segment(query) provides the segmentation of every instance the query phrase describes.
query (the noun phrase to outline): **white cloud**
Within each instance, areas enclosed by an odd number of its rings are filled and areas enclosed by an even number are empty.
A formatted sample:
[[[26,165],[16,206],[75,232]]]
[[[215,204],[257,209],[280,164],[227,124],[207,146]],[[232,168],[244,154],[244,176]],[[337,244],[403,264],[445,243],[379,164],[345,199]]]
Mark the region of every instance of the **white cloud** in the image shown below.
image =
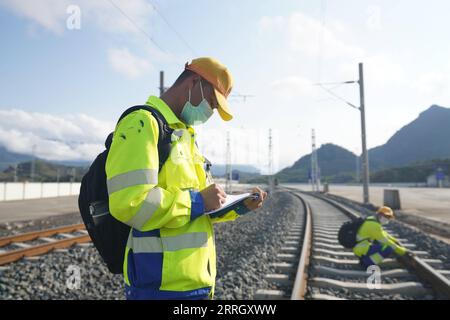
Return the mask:
[[[70,1],[66,0],[44,0],[40,1],[26,0],[1,0],[0,4],[7,7],[12,11],[17,14],[30,20],[55,33],[60,34],[64,31],[65,25],[65,18],[67,17],[66,8],[70,5]]]
[[[99,1],[86,0],[82,1],[80,6],[82,10],[85,10],[87,15],[104,31],[116,33],[140,33],[136,26],[150,33],[150,22],[154,12],[152,5],[148,2],[144,0],[112,0],[113,4],[108,0]]]
[[[87,160],[91,161],[104,147],[104,141],[109,133],[114,129],[114,124],[97,120],[84,114],[72,114],[61,116],[12,109],[10,110],[0,110],[0,145],[4,146],[10,151],[25,154],[30,154],[34,145],[36,154],[38,157],[50,160]]]
[[[354,60],[348,63],[339,64],[337,70],[345,79],[357,79],[358,75],[358,62],[364,62],[364,77],[368,85],[373,84],[380,87],[385,86],[400,85],[404,85],[408,83],[407,73],[400,62],[393,60],[390,56],[383,54],[379,54],[375,55],[367,56],[360,60]]]
[[[0,0],[0,4],[8,8],[15,13],[28,19],[48,30],[57,34],[63,33],[66,27],[66,19],[70,16],[66,11],[70,5],[76,5],[80,7],[81,13],[82,28],[94,24],[103,31],[118,33],[136,33],[140,32],[110,1],[104,0],[100,1],[82,0]],[[153,7],[149,3],[144,0],[113,0],[113,3],[129,17],[135,24],[146,30],[149,26],[149,21],[154,12]]]
[[[136,78],[147,72],[151,69],[150,63],[145,59],[138,57],[130,52],[127,48],[113,48],[108,51],[108,59],[111,66],[115,71],[124,75],[130,78]]]
[[[296,12],[288,16],[262,17],[259,22],[260,32],[266,36],[269,34],[275,35],[287,43],[288,47],[295,52],[300,52],[310,56],[321,54],[325,57],[337,58],[338,57],[359,57],[364,55],[364,50],[358,46],[350,44],[340,36],[345,31],[345,27],[341,23],[333,22],[323,26],[320,21],[304,14],[300,12]]]
[[[40,158],[50,160],[81,160],[92,161],[104,148],[104,142],[107,136],[114,128],[115,123],[103,122],[84,114],[70,114],[59,116],[35,112],[30,112],[14,109],[0,111],[0,145],[5,147],[8,151],[24,154],[31,154],[34,145],[36,155]],[[224,164],[226,157],[226,132],[230,131],[231,147],[231,163],[254,165],[267,173],[268,137],[268,128],[253,129],[233,127],[220,120],[219,125],[208,128],[201,126],[196,127],[197,137],[200,149],[213,164]],[[280,169],[281,155],[281,133],[274,128],[272,132],[273,140],[273,169],[276,171]]]
[[[375,56],[370,56],[364,59],[364,66],[367,71],[370,81],[373,81],[379,84],[385,83],[394,84],[404,84],[407,79],[406,73],[400,62],[392,60],[392,59],[385,55],[373,55]]]
[[[442,72],[431,72],[423,74],[419,76],[416,82],[415,87],[418,91],[422,95],[435,97],[444,94],[448,94],[450,91],[450,72],[440,71]]]
[[[271,83],[271,87],[278,93],[289,98],[290,97],[300,97],[298,96],[307,97],[313,97],[317,95],[317,87],[313,85],[312,81],[306,78],[298,76],[289,76],[284,78],[276,80]]]

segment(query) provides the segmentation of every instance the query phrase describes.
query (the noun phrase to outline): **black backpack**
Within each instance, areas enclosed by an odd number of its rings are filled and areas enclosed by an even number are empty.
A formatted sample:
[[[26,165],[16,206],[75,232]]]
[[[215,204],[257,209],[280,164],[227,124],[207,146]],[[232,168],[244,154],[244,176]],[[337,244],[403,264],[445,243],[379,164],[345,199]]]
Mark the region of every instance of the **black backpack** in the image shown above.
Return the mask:
[[[82,178],[78,202],[79,209],[84,223],[94,245],[106,264],[110,272],[121,275],[126,244],[131,227],[119,221],[112,216],[109,211],[109,199],[107,189],[107,181],[105,169],[107,156],[112,142],[113,132],[108,135],[105,144],[106,149],[98,155],[91,165],[88,171]],[[127,109],[120,117],[118,122],[131,112],[142,109],[148,111],[154,116],[158,123],[159,129],[158,147],[159,159],[159,171],[169,156],[171,145],[171,135],[173,131],[169,126],[166,120],[160,112],[148,105],[138,105]]]
[[[351,249],[352,248],[357,244],[356,237],[357,239],[357,233],[362,224],[366,221],[362,218],[357,218],[357,219],[350,221],[344,223],[340,228],[338,234],[338,240],[339,242],[343,247]]]

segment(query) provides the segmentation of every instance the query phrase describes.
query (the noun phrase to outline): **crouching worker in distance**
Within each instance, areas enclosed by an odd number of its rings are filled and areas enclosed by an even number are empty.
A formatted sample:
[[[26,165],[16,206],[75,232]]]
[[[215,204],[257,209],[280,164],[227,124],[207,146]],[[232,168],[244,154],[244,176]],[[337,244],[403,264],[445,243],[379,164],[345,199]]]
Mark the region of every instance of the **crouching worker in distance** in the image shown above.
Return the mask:
[[[397,239],[384,230],[383,226],[386,226],[390,221],[394,219],[394,213],[391,208],[384,206],[378,209],[376,215],[366,218],[358,230],[356,238],[356,244],[353,249],[354,254],[360,259],[360,265],[365,269],[372,265],[379,265],[386,258],[394,254],[401,256],[411,253],[406,248],[401,245]]]

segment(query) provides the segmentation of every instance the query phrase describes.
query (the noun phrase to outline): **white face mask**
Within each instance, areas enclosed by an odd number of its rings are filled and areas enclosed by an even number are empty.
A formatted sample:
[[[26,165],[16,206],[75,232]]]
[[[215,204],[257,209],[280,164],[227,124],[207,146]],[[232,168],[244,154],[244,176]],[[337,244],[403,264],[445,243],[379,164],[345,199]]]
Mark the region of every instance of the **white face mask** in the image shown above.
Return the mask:
[[[388,224],[390,220],[387,218],[383,216],[380,216],[379,219],[378,219],[381,225],[386,225]]]

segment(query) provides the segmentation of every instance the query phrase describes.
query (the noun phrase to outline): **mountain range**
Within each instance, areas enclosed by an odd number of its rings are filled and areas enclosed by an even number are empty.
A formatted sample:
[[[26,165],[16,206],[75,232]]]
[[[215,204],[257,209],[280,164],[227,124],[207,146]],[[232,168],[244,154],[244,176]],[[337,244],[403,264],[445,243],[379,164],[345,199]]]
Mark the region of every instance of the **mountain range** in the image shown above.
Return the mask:
[[[369,150],[369,159],[371,167],[376,168],[388,168],[406,165],[416,162],[435,159],[450,158],[450,109],[436,105],[432,105],[431,107],[421,113],[416,119],[400,129],[383,145],[374,148]]]
[[[388,169],[408,167],[409,172],[413,172],[416,163],[422,169],[425,162],[427,168],[432,168],[438,164],[440,160],[450,159],[450,109],[436,105],[432,105],[414,120],[401,128],[384,144],[368,150],[369,158],[369,169],[374,173],[383,170],[383,174],[374,175],[384,180],[388,178],[386,173],[395,171],[387,171]],[[355,181],[358,161],[357,155],[337,145],[329,143],[321,146],[317,151],[318,161],[322,179],[334,182],[346,182]],[[276,174],[280,181],[293,182],[307,182],[311,165],[311,153],[302,157],[291,166],[282,170]],[[422,172],[420,178],[427,174]],[[407,176],[401,178],[408,180]]]
[[[0,170],[2,171],[10,166],[21,162],[30,161],[32,158],[32,156],[28,155],[21,154],[8,151],[5,147],[1,146],[0,147]]]

